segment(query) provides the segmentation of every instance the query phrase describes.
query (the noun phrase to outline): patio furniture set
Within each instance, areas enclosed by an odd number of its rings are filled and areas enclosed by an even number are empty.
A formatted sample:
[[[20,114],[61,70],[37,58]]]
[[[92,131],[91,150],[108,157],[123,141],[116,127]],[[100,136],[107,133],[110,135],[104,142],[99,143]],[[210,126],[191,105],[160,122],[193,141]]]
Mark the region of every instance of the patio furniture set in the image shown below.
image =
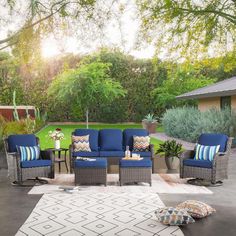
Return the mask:
[[[132,182],[148,182],[151,186],[152,162],[154,155],[153,146],[149,143],[144,145],[145,141],[145,137],[148,137],[148,132],[143,129],[127,129],[123,131],[116,129],[105,129],[101,130],[85,129],[76,129],[72,134],[72,140],[74,135],[77,138],[83,137],[83,141],[78,143],[85,149],[81,150],[76,148],[77,143],[73,144],[69,147],[70,165],[70,170],[75,173],[75,184],[90,184],[101,183],[107,186],[107,175],[110,171],[110,166],[115,164],[119,166],[119,173],[120,185]],[[227,178],[228,160],[230,154],[232,139],[222,134],[202,134],[199,138],[195,150],[185,151],[180,158],[180,178],[188,178],[203,179],[209,181],[214,184]],[[54,178],[54,169],[55,157],[54,153],[58,150],[50,149],[42,151],[39,147],[39,140],[34,134],[24,134],[22,135],[11,135],[7,138],[4,141],[8,165],[8,173],[11,181],[16,184],[21,184],[28,179],[34,179],[41,181],[38,177]],[[131,154],[138,154],[142,157],[140,160],[124,159],[127,145]],[[135,137],[141,137],[144,141],[140,141],[138,148],[134,142]]]

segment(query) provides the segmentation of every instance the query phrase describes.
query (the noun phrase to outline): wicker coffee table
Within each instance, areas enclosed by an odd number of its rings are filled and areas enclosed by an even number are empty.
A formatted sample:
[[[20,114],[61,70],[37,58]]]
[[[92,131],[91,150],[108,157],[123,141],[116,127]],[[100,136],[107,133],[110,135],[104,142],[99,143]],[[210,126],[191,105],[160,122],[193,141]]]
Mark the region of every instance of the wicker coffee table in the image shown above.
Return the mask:
[[[106,158],[95,158],[91,160],[78,160],[80,159],[75,160],[75,166],[74,170],[75,174],[75,185],[82,184],[103,184],[107,187],[107,162]]]
[[[120,180],[120,186],[121,186],[126,183],[146,182],[150,184],[150,187],[152,183],[151,179],[152,169],[152,163],[150,159],[146,158],[139,160],[124,159],[126,158],[120,160],[119,176]]]

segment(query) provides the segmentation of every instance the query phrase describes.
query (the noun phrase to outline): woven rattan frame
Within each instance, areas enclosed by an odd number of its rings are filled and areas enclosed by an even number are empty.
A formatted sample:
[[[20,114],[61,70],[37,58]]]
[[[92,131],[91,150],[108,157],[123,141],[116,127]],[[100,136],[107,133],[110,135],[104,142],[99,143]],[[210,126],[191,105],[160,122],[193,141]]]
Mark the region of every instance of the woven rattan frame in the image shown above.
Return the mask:
[[[52,153],[49,151],[40,151],[40,159],[49,159],[52,161],[52,165],[50,166],[37,167],[27,168],[21,168],[20,159],[20,154],[17,152],[13,153],[9,153],[7,138],[5,139],[4,140],[4,147],[6,154],[7,161],[8,167],[8,176],[11,182],[16,182],[21,183],[26,180],[29,179],[41,177],[50,178],[54,178],[54,159]]]
[[[108,157],[107,160],[107,165],[108,165],[107,169],[108,173],[110,173],[111,167],[112,165],[116,165],[119,166],[119,162],[121,158],[122,157]],[[69,151],[70,167],[70,173],[73,173],[75,160],[76,160],[76,157],[73,157],[72,152],[73,154],[73,148],[71,144],[69,147]],[[154,145],[152,144],[150,144],[151,157],[152,163],[154,160]],[[95,157],[90,157],[93,158],[97,158]],[[154,171],[153,169],[153,173],[155,173]]]
[[[105,168],[89,168],[83,167],[85,168],[80,168],[76,167],[74,170],[75,174],[75,185],[84,184],[104,184],[106,187],[107,185],[107,169]]]
[[[141,182],[145,182],[150,184],[151,187],[152,183],[151,176],[152,172],[152,168],[150,167],[120,167],[119,175],[120,181],[120,186],[127,183]]]
[[[183,165],[183,161],[189,159],[193,159],[194,157],[194,151],[192,150],[185,151],[181,156],[180,159],[180,178],[196,178],[203,179],[209,181],[211,181],[214,185],[217,181],[221,181],[228,178],[228,161],[230,154],[231,150],[232,140],[234,138],[229,138],[227,143],[226,152],[222,153],[217,153],[215,156],[212,165],[214,166],[211,168],[204,168],[188,166]]]

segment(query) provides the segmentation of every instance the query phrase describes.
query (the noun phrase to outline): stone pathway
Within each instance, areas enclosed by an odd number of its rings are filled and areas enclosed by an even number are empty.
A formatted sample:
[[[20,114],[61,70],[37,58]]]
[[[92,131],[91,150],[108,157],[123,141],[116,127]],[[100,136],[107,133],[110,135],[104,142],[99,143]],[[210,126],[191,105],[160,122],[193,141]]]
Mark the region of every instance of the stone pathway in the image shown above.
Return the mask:
[[[157,139],[164,141],[170,140],[174,140],[173,139],[177,141],[177,142],[182,144],[184,149],[189,150],[193,150],[195,146],[195,143],[191,143],[186,141],[184,141],[180,139],[174,138],[169,136],[164,133],[154,133],[156,134],[151,134],[150,136]]]

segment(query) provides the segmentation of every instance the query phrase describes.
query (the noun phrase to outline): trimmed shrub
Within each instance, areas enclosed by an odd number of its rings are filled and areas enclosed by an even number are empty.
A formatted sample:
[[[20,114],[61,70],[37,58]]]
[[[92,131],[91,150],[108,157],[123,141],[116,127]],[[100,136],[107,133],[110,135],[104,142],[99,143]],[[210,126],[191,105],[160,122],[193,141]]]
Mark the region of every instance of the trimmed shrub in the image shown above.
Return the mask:
[[[236,137],[236,115],[235,111],[231,111],[228,109],[222,110],[212,109],[205,112],[200,112],[197,108],[191,107],[184,107],[180,108],[176,108],[167,110],[164,115],[162,119],[162,123],[164,127],[166,134],[170,136],[182,139],[188,141],[192,142],[196,142],[200,134],[205,133],[223,133],[229,136]]]

